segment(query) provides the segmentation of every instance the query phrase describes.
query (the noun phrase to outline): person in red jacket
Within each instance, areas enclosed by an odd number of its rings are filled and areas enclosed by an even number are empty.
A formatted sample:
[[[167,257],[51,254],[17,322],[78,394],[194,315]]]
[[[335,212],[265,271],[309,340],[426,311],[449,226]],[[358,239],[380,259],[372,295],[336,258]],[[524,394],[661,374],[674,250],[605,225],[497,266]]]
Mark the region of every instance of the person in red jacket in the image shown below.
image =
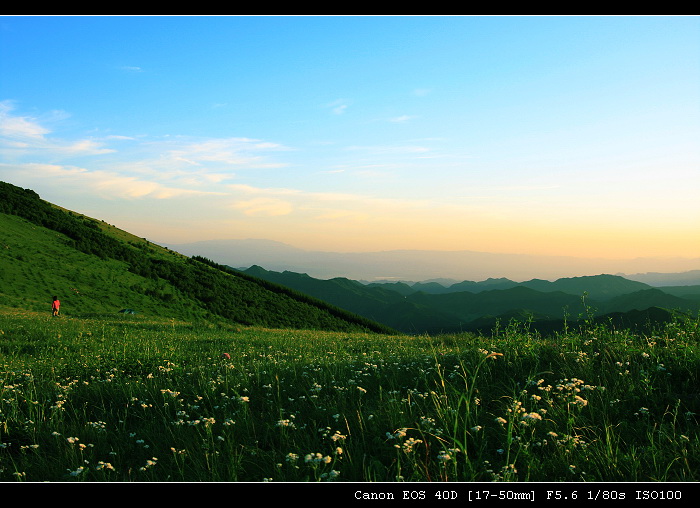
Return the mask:
[[[59,314],[60,306],[60,302],[57,296],[54,296],[53,299],[52,306],[52,310],[53,316],[58,316]]]

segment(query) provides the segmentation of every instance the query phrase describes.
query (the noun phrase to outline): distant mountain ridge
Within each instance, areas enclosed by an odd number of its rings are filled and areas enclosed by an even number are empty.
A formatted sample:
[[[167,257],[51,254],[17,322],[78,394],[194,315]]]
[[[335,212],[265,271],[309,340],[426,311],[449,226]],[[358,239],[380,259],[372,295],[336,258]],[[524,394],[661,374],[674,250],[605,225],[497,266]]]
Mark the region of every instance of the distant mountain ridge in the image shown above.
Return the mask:
[[[652,286],[658,287],[677,286],[700,285],[700,270],[692,270],[679,273],[661,273],[657,272],[629,274],[619,274],[628,279],[646,283]]]
[[[694,298],[693,288],[689,287],[687,295],[675,295],[639,282],[608,274],[558,279],[553,282],[535,279],[520,283],[504,279],[490,279],[480,282],[464,281],[447,287],[434,283],[364,283],[344,278],[322,280],[290,271],[278,272],[268,270],[256,265],[242,271],[251,275],[290,287],[396,329],[409,333],[433,333],[463,331],[487,331],[499,321],[506,322],[513,318],[529,320],[550,330],[563,323],[564,318],[575,321],[579,316],[592,313],[599,320],[612,315],[620,323],[638,321],[642,315],[669,318],[673,312],[697,313],[700,309],[700,298]]]
[[[553,280],[574,275],[585,275],[605,273],[615,274],[657,272],[665,271],[682,272],[700,268],[700,258],[668,260],[657,260],[653,258],[641,258],[625,260],[593,259],[558,256],[544,256],[517,254],[505,254],[470,251],[402,250],[371,252],[329,252],[304,250],[279,242],[255,239],[239,240],[212,240],[179,244],[160,244],[188,256],[200,255],[232,267],[243,268],[258,265],[277,272],[289,271],[299,273],[307,273],[314,278],[325,279],[337,277],[346,277],[353,280],[382,281],[435,281],[442,284],[449,284],[445,279],[464,280],[478,280],[495,275],[517,281],[530,280],[535,277],[547,280]],[[683,281],[675,285],[686,285]]]

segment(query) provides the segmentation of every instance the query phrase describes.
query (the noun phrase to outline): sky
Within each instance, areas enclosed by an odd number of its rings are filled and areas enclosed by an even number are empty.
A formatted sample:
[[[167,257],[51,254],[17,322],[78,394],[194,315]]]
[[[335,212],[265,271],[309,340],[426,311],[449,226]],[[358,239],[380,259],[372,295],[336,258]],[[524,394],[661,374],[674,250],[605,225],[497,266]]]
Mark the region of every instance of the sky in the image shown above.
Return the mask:
[[[0,180],[35,190],[43,199],[109,223],[157,243],[174,244],[213,239],[268,239],[311,250],[357,252],[403,249],[450,250],[623,259],[642,257],[700,258],[700,17],[690,16],[115,16],[4,16],[0,18]]]

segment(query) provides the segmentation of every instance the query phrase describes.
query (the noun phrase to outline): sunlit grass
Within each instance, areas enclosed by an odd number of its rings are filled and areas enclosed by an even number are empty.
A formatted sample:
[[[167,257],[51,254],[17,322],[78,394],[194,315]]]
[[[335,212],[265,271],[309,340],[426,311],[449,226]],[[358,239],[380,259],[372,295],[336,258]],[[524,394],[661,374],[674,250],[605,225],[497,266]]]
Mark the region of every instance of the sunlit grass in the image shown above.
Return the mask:
[[[0,481],[640,481],[697,481],[700,477],[698,321],[678,321],[647,336],[597,325],[543,339],[522,326],[508,326],[491,335],[397,336],[209,326],[131,316],[83,319],[7,311],[0,314]]]

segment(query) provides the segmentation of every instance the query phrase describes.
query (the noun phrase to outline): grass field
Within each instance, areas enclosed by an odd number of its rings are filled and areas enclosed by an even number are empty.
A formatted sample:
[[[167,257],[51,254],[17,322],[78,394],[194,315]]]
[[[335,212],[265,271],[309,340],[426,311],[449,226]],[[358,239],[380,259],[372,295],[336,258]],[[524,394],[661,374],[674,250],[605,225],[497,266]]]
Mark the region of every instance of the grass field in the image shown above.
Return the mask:
[[[503,326],[489,335],[397,336],[213,326],[128,315],[50,317],[50,312],[0,310],[0,481],[102,481],[106,482],[177,481],[338,481],[700,481],[700,361],[698,320],[679,320],[647,335],[592,324],[547,338],[537,336],[524,325]]]

